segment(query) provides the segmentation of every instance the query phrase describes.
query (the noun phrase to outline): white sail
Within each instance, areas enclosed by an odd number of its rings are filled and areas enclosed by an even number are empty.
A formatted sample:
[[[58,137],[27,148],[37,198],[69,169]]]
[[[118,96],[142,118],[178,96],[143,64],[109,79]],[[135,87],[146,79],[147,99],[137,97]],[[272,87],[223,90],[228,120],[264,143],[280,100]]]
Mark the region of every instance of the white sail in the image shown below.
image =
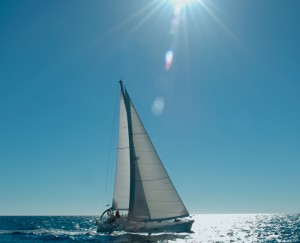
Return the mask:
[[[129,210],[129,203],[130,181],[130,164],[129,143],[128,128],[127,115],[123,97],[121,93],[120,102],[120,106],[119,129],[118,150],[117,159],[116,172],[114,192],[113,199],[112,207],[115,209]]]
[[[189,214],[171,181],[153,145],[130,99],[128,94],[125,90],[126,104],[131,107],[126,111],[130,111],[130,118],[132,134],[132,142],[133,148],[131,151],[135,154],[130,158],[134,160],[132,163],[134,173],[131,184],[129,219],[140,221],[155,220],[188,216]]]

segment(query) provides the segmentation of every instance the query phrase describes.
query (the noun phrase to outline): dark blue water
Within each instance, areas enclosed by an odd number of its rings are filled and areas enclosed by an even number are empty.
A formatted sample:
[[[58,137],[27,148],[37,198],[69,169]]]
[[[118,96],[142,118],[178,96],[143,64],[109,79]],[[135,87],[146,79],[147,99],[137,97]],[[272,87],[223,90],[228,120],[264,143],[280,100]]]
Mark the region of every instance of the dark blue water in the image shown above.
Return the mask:
[[[176,234],[144,235],[132,234],[124,232],[115,232],[109,235],[97,233],[95,223],[96,217],[86,216],[0,216],[0,242],[99,242],[300,242],[300,214],[263,214],[217,215],[209,214],[204,215],[198,214],[194,216],[195,222],[192,229],[194,233]]]

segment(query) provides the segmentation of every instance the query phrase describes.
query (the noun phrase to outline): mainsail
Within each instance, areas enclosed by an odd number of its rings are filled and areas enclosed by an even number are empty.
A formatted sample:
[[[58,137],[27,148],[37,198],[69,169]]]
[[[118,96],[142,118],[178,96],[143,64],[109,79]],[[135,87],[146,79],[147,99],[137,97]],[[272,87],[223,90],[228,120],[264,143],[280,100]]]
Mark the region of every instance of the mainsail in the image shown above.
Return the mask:
[[[119,136],[117,167],[113,203],[113,208],[118,209],[125,209],[129,207],[129,219],[136,221],[161,220],[189,216],[188,212],[183,203],[166,171],[146,131],[126,90],[121,83],[120,113]]]

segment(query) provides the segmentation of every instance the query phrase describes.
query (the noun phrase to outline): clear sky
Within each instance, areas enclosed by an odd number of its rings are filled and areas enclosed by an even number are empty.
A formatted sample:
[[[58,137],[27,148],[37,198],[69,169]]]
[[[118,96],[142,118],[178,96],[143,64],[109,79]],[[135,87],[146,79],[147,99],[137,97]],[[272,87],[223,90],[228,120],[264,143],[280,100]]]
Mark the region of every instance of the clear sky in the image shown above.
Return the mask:
[[[189,211],[193,213],[247,213],[300,212],[300,50],[300,1],[294,0],[214,0],[190,1],[185,7],[169,0],[111,0],[107,1],[51,0],[0,0],[0,215],[99,214],[111,200],[114,176],[118,98],[119,93],[118,80],[122,78],[153,142],[171,178]]]

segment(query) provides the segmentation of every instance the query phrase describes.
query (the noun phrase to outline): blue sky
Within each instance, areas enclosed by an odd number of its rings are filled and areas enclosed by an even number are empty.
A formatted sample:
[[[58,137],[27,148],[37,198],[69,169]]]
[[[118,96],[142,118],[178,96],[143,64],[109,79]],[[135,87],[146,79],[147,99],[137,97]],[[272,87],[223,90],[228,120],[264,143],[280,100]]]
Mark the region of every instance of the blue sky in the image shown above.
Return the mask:
[[[202,0],[177,9],[169,0],[51,1],[1,0],[0,8],[0,215],[72,215],[99,214],[111,200],[114,172],[117,118],[118,80],[122,78],[154,144],[188,210],[193,213],[247,213],[300,212],[299,178],[300,162],[300,83],[300,62],[299,1],[269,0],[262,1],[218,0]],[[156,99],[161,101],[160,112],[153,113],[152,107]],[[165,59],[168,51],[173,54],[167,69]]]

